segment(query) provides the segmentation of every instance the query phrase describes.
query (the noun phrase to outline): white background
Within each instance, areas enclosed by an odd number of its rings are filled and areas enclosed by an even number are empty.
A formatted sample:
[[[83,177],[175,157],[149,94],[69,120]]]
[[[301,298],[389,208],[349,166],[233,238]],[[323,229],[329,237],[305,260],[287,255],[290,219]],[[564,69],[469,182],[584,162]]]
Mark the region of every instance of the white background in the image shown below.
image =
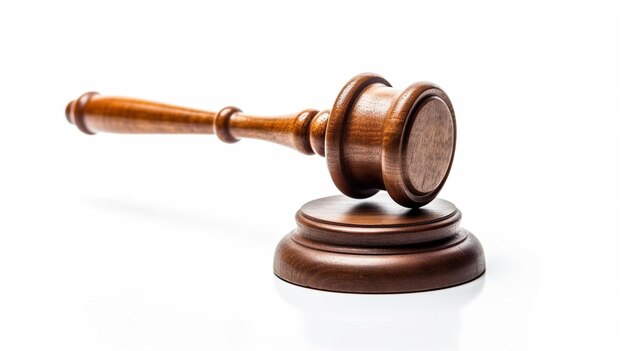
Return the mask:
[[[626,42],[624,9],[596,0],[592,5],[561,3],[397,2],[380,0],[354,3],[225,2],[219,4],[110,1],[96,3],[48,1],[0,2],[0,299],[0,350],[227,350],[234,349],[307,350],[380,350],[451,349],[467,350],[578,349],[625,350],[626,234],[624,229],[626,161],[624,121]],[[234,145],[221,144],[214,136],[172,136],[84,135],[64,120],[65,103],[90,90],[213,110],[232,104],[254,114],[292,113],[305,108],[330,108],[338,91],[352,76],[365,71],[380,73],[399,89],[419,80],[432,80],[449,93],[457,114],[458,140],[455,164],[441,196],[455,203],[464,213],[463,225],[479,237],[488,257],[485,277],[458,288],[418,294],[370,296],[328,293],[294,287],[275,278],[271,271],[274,246],[294,225],[293,215],[302,203],[336,193],[321,156],[305,156],[282,146],[246,140]]]

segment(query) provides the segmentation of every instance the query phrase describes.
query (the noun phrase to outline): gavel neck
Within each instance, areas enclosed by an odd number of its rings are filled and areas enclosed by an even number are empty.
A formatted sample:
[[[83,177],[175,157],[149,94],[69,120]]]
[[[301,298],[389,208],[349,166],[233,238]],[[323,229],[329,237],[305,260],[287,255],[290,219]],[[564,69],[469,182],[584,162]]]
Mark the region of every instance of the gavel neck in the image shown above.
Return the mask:
[[[295,149],[305,154],[317,154],[323,156],[325,155],[325,136],[329,113],[328,111],[306,110],[293,115],[273,117],[264,117],[252,116],[241,113],[235,113],[230,119],[229,123],[223,126],[229,130],[229,134],[235,138],[235,141],[241,138],[251,138],[264,140],[287,146]],[[216,121],[216,134],[221,135],[219,129],[222,124],[219,121],[219,112]]]
[[[66,116],[69,122],[76,125],[80,130],[88,134],[100,132],[144,134],[215,134],[221,140],[231,144],[242,138],[252,138],[264,140],[291,147],[305,154],[325,155],[325,134],[329,115],[329,111],[306,110],[292,115],[273,117],[261,117],[244,114],[237,107],[225,107],[217,113],[128,98],[102,96],[97,93],[90,92],[69,103],[66,109]]]

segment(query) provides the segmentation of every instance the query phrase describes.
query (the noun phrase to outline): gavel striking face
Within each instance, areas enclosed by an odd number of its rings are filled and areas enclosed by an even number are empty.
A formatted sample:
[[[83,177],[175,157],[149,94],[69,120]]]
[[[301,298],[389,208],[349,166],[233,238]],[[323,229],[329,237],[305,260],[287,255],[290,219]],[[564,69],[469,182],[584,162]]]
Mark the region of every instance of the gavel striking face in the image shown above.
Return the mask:
[[[95,93],[86,93],[66,107],[66,118],[84,132],[92,135],[98,131],[124,133],[177,133],[216,134],[219,139],[228,143],[235,143],[241,138],[257,138],[289,146],[303,153],[325,156],[332,179],[339,190],[346,195],[355,198],[366,198],[381,190],[386,190],[394,201],[403,206],[414,208],[425,205],[435,198],[445,182],[453,160],[456,140],[456,125],[454,112],[448,96],[437,86],[427,82],[415,83],[404,90],[395,89],[382,77],[372,74],[362,74],[355,77],[344,86],[330,111],[305,110],[294,115],[275,117],[257,117],[242,113],[237,107],[227,107],[216,113],[166,105],[133,99],[105,97]]]

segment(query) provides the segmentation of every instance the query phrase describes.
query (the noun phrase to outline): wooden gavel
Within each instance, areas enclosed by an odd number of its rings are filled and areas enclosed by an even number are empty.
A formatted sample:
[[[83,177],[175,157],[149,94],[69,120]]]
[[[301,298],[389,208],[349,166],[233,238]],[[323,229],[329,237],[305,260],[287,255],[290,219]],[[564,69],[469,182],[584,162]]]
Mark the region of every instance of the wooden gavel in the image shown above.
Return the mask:
[[[425,205],[435,198],[445,182],[453,160],[456,141],[456,123],[452,105],[446,93],[435,85],[427,82],[414,83],[404,90],[395,89],[382,77],[372,74],[362,74],[355,77],[344,86],[330,111],[305,110],[293,115],[274,117],[259,117],[245,114],[235,107],[226,107],[216,113],[127,98],[107,97],[92,92],[84,94],[67,105],[66,118],[85,133],[107,132],[126,133],[171,133],[216,134],[219,139],[227,143],[237,142],[241,138],[253,138],[265,140],[291,147],[303,153],[325,156],[332,179],[339,190],[346,195],[355,198],[365,198],[373,195],[379,190],[386,190],[394,201],[403,206],[413,208]]]

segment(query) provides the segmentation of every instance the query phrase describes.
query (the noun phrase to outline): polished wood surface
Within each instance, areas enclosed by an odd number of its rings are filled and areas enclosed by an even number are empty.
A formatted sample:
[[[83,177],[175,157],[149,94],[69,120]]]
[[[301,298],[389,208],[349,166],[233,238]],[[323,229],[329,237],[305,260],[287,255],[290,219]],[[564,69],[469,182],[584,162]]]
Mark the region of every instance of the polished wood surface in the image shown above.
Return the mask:
[[[304,205],[296,215],[297,228],[287,235],[277,246],[274,259],[274,272],[279,278],[298,285],[323,290],[358,293],[391,293],[433,290],[461,284],[479,277],[485,270],[485,260],[482,246],[475,236],[461,227],[461,212],[451,203],[440,198],[419,209],[402,209],[383,193],[371,199],[358,201],[341,195],[314,200]]]
[[[342,88],[330,110],[307,109],[290,115],[265,117],[248,114],[231,105],[216,112],[204,111],[121,97],[109,97],[90,92],[69,103],[66,109],[66,118],[87,134],[102,132],[129,133],[169,133],[214,134],[224,143],[234,143],[245,138],[260,139],[287,146],[306,154],[316,154],[326,157],[330,175],[338,189],[346,195],[318,199],[303,205],[296,215],[297,228],[280,241],[275,252],[274,271],[277,276],[294,284],[324,290],[359,293],[390,293],[432,290],[461,284],[480,276],[485,270],[484,254],[479,241],[469,232],[461,227],[461,212],[451,203],[436,197],[446,180],[454,157],[456,141],[456,123],[454,111],[447,95],[434,84],[424,82],[412,84],[403,90],[395,89],[383,78],[374,74],[362,74],[353,78]],[[374,195],[380,190],[385,190],[389,193]]]
[[[407,207],[420,207],[434,199],[444,184],[453,161],[456,141],[456,122],[452,105],[447,95],[435,85],[427,82],[415,83],[403,90],[395,89],[383,78],[374,74],[361,74],[349,81],[340,92],[331,110],[306,110],[286,116],[262,117],[243,113],[238,107],[226,107],[216,113],[127,98],[102,96],[96,93],[88,93],[69,103],[66,109],[67,119],[88,135],[98,132],[133,133],[177,133],[214,134],[225,143],[234,143],[243,138],[256,138],[291,147],[303,153],[325,156],[332,179],[341,192],[353,198],[366,198],[381,190],[386,190],[397,203]]]

